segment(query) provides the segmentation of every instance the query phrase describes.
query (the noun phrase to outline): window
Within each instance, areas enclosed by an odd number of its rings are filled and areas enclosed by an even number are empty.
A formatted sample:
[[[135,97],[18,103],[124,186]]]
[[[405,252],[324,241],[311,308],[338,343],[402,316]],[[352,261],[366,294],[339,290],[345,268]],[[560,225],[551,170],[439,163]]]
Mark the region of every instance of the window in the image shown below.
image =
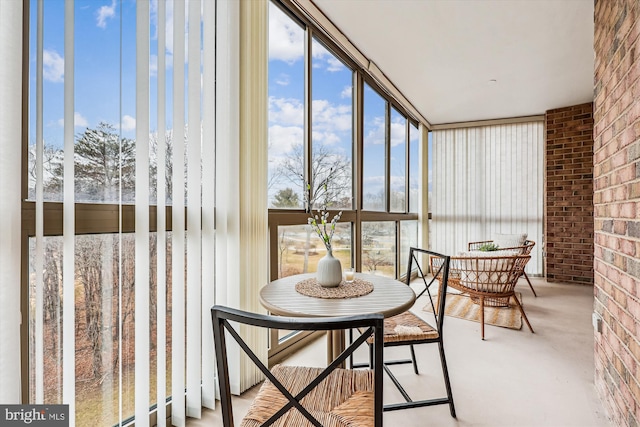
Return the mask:
[[[398,278],[405,273],[409,245],[417,243],[417,202],[419,189],[418,128],[402,107],[393,100],[337,47],[303,17],[295,15],[274,1],[269,8],[269,188],[270,272],[272,279],[301,273],[314,272],[319,258],[324,255],[325,248],[308,226],[304,191],[308,191],[314,209],[327,208],[332,218],[340,209],[343,213],[334,237],[334,255],[340,259],[343,267],[354,266],[358,271]],[[277,360],[287,347],[303,338],[300,334],[272,332],[269,356]]]
[[[213,235],[203,233],[201,215],[212,215],[214,207],[204,204],[203,197],[213,193],[215,181],[201,178],[213,169],[211,139],[202,138],[203,132],[215,130],[203,104],[214,101],[212,71],[200,52],[216,55],[212,44],[216,10],[202,2],[165,2],[91,1],[43,2],[29,0],[29,83],[26,191],[23,215],[28,238],[27,282],[30,313],[29,332],[29,397],[32,404],[69,403],[76,425],[113,425],[135,419],[142,426],[155,406],[159,423],[164,426],[166,401],[171,401],[174,424],[197,414],[202,406],[214,406],[212,347],[204,341],[211,324],[202,305],[214,303],[203,284],[201,258],[213,262]],[[173,249],[186,256],[171,257]]]
[[[305,47],[305,30],[279,8],[270,3],[269,8],[269,75],[268,90],[269,104],[268,108],[269,126],[268,142],[269,172],[268,187],[270,208],[285,209],[299,209],[303,208],[304,157],[305,85],[304,87],[305,71],[304,53]]]
[[[407,190],[407,177],[406,175],[407,167],[406,163],[407,159],[407,121],[395,108],[391,108],[390,136],[390,210],[393,212],[406,212]]]
[[[353,137],[352,126],[353,122],[352,101],[353,71],[314,37],[312,45],[312,94],[311,147],[312,155],[310,171],[310,177],[314,187],[314,191],[320,199],[316,201],[316,209],[324,205],[333,209],[353,209],[352,197],[353,175],[352,153],[353,149]],[[320,183],[324,183],[324,188],[320,188]]]
[[[414,213],[418,213],[418,207],[420,184],[419,153],[419,138],[418,127],[411,123],[410,122],[409,131],[409,212]]]
[[[364,100],[363,111],[364,118],[363,170],[363,210],[369,210],[386,211],[386,157],[387,126],[386,115],[386,100],[368,85],[364,84]]]

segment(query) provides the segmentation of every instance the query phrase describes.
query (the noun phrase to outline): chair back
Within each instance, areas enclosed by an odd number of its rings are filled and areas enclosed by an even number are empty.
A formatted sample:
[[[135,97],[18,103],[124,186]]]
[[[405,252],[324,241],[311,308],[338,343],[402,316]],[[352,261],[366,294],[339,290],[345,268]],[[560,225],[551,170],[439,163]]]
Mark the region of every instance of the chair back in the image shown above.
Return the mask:
[[[382,314],[366,314],[353,316],[330,318],[297,318],[269,316],[247,312],[222,306],[216,305],[211,308],[216,358],[218,372],[223,422],[224,427],[233,427],[233,420],[226,338],[225,329],[239,345],[246,354],[280,392],[287,402],[283,407],[265,421],[263,425],[271,425],[291,409],[295,408],[313,425],[322,427],[321,423],[299,402],[311,392],[352,354],[356,348],[363,344],[369,337],[373,336],[374,344],[373,370],[374,376],[374,426],[382,427],[383,331],[384,319]],[[310,331],[321,330],[325,331],[342,330],[352,328],[363,328],[365,332],[347,348],[313,380],[294,396],[281,383],[264,364],[242,338],[230,322],[235,322],[256,327],[277,329]]]
[[[491,256],[489,251],[480,256],[467,256],[453,257],[451,260],[451,275],[461,287],[477,292],[497,294],[505,294],[513,292],[515,286],[519,277],[523,274],[524,268],[531,257],[530,255]]]
[[[450,261],[450,256],[420,248],[411,247],[409,253],[409,259],[406,276],[406,284],[409,285],[412,279],[412,274],[416,271],[418,277],[424,285],[424,289],[416,296],[419,297],[427,292],[440,336],[442,336],[448,281],[449,281]],[[431,291],[432,285],[437,282],[438,284],[437,299],[435,303]],[[430,266],[432,275],[429,280],[425,274],[428,271],[427,266]]]
[[[520,254],[525,255],[530,255],[534,246],[535,246],[535,242],[531,240],[525,240],[525,241],[522,247],[521,246],[521,250]]]

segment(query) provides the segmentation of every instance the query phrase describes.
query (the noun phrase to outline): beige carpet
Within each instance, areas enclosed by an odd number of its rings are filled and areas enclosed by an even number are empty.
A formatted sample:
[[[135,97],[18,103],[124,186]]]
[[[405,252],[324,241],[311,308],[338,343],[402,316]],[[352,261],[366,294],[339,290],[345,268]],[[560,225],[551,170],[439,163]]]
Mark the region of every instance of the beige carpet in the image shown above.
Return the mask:
[[[495,307],[485,307],[485,324],[493,325],[513,329],[522,329],[522,317],[515,303],[511,301],[510,306],[501,308]],[[445,315],[473,321],[480,322],[480,306],[472,302],[468,296],[459,294],[448,294],[445,309]],[[427,304],[422,310],[432,312],[431,304]],[[516,295],[522,304],[522,295],[518,292]]]

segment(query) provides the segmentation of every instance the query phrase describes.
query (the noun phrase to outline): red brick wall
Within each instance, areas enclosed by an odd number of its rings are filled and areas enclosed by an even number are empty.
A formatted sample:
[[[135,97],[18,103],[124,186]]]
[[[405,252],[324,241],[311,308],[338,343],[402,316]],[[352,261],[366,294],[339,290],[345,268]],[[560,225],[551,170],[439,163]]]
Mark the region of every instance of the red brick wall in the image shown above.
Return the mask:
[[[545,229],[545,269],[547,280],[576,283],[593,284],[594,232],[593,211],[593,103],[579,105],[552,110],[546,112],[546,178]]]
[[[603,318],[603,332],[595,334],[595,384],[609,414],[617,426],[638,427],[640,423],[640,165],[640,0],[597,0],[595,4],[595,24],[594,45],[595,55],[594,144],[595,264],[595,309]]]

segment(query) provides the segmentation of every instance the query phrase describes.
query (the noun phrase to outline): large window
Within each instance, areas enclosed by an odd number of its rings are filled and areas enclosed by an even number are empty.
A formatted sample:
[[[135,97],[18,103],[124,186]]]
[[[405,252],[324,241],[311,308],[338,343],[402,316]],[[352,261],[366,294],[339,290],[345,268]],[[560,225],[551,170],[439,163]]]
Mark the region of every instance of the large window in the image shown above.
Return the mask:
[[[211,280],[205,287],[201,259],[213,263],[213,236],[204,234],[201,215],[212,215],[214,206],[203,203],[204,195],[213,194],[215,182],[200,177],[213,171],[212,138],[202,138],[203,133],[215,131],[213,117],[205,115],[205,105],[214,101],[213,83],[216,75],[200,53],[215,55],[214,38],[215,9],[201,2],[144,2],[83,0],[52,2],[28,0],[29,20],[29,82],[28,119],[24,219],[26,253],[24,259],[29,307],[29,401],[40,404],[69,403],[77,426],[114,425],[135,418],[136,425],[147,425],[151,411],[157,411],[158,425],[166,425],[166,402],[172,402],[173,424],[180,425],[188,416],[198,416],[201,406],[214,406],[212,347],[207,341],[211,325],[202,306],[213,304]],[[171,257],[173,249],[184,255]]]
[[[364,135],[363,140],[363,201],[362,205],[364,210],[386,211],[386,192],[387,188],[386,171],[386,152],[388,123],[386,119],[386,107],[387,103],[384,98],[367,84],[364,85],[363,122]]]
[[[332,218],[340,209],[343,213],[334,238],[334,253],[342,262],[343,267],[354,266],[358,271],[398,278],[405,273],[409,245],[418,243],[417,208],[419,187],[418,130],[416,122],[372,80],[329,40],[302,17],[297,17],[271,2],[269,12],[269,211],[271,279],[315,271],[318,259],[325,254],[324,246],[307,225],[306,199],[310,199],[312,209],[328,208]],[[294,341],[295,335],[273,333],[270,352],[272,356]]]

